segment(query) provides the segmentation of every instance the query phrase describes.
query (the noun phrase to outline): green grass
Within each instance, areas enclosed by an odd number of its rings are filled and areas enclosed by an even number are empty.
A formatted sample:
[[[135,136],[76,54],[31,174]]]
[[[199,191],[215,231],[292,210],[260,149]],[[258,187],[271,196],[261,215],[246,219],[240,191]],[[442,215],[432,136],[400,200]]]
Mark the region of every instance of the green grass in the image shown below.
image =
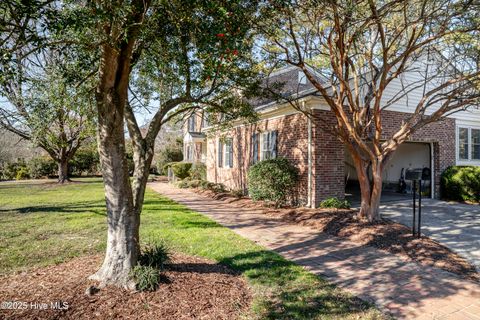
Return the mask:
[[[382,317],[378,311],[355,298],[350,296],[300,267],[284,259],[279,255],[237,235],[230,230],[219,225],[206,217],[149,190],[146,195],[146,199],[142,215],[141,236],[144,241],[164,239],[174,250],[215,260],[241,272],[247,280],[255,295],[250,317],[266,319],[374,319]],[[99,179],[82,179],[79,183],[60,186],[52,184],[30,183],[0,183],[0,273],[7,273],[65,261],[75,256],[101,252],[105,249],[106,227],[103,187]]]

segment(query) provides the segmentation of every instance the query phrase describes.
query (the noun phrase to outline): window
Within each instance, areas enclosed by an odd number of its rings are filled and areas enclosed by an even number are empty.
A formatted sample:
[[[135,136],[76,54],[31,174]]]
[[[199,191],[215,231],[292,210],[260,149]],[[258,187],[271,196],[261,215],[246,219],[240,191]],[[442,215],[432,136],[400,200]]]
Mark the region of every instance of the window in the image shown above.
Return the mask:
[[[307,84],[307,78],[303,71],[298,71],[298,83],[303,85]]]
[[[191,115],[188,120],[188,131],[190,132],[194,132],[195,130],[195,115]]]
[[[205,111],[203,114],[202,123],[202,128],[204,128],[208,127],[209,123],[208,125],[208,115]]]
[[[474,160],[480,160],[480,129],[473,129],[472,127],[471,132],[471,159]]]
[[[458,150],[458,160],[467,161],[480,161],[480,128],[459,127],[457,132]]]
[[[233,148],[232,139],[227,139],[225,142],[225,157],[224,155],[225,163],[225,167],[232,168],[233,166]]]
[[[269,159],[276,158],[277,142],[277,131],[269,131],[271,132],[266,132],[262,134],[261,139],[262,140],[260,145],[261,147],[261,160],[265,160]]]
[[[231,138],[223,140],[219,139],[218,141],[217,160],[217,163],[218,167],[232,168],[233,166],[233,145],[232,140]]]

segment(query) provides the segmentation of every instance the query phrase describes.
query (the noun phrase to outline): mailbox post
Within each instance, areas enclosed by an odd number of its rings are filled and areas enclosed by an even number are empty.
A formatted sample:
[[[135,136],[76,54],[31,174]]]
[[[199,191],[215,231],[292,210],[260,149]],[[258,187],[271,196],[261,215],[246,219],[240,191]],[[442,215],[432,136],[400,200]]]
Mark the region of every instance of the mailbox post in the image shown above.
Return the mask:
[[[412,181],[412,195],[413,201],[412,206],[413,212],[412,227],[412,236],[418,235],[416,236],[420,238],[421,234],[421,212],[422,208],[421,204],[422,200],[422,180],[425,176],[424,169],[421,168],[417,169],[407,169],[405,176],[405,180],[409,180]],[[418,180],[418,225],[417,223],[416,210],[416,206],[417,182]]]

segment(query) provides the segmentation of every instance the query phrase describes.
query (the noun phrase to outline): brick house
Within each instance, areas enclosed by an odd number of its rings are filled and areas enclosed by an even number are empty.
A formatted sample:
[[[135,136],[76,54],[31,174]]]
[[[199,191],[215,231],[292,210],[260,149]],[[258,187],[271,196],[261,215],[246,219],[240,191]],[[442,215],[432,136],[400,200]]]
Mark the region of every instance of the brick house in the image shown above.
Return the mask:
[[[325,131],[326,127],[335,125],[336,121],[328,106],[305,79],[303,72],[291,67],[279,71],[271,75],[277,81],[283,81],[286,95],[295,95],[296,101],[316,114],[322,121],[310,119],[287,103],[266,100],[254,102],[260,119],[255,124],[234,123],[229,131],[219,133],[211,130],[202,115],[194,115],[189,119],[184,133],[185,161],[203,161],[207,167],[207,180],[224,184],[231,189],[247,190],[248,184],[246,177],[249,166],[258,161],[273,157],[285,157],[298,167],[300,175],[298,197],[302,204],[308,206],[317,206],[321,200],[330,197],[344,198],[349,188],[355,190],[356,174],[349,153],[338,139]],[[428,186],[431,197],[439,198],[441,173],[450,165],[480,165],[480,111],[474,110],[456,113],[443,121],[431,124],[417,131],[408,141],[401,145],[392,158],[384,173],[384,192],[396,190],[402,169],[415,168],[429,168],[432,173]],[[413,91],[382,112],[383,129],[386,136],[395,131],[421,96],[421,92]],[[408,74],[402,81],[415,80],[415,74]],[[393,87],[386,94],[394,95],[398,88]]]

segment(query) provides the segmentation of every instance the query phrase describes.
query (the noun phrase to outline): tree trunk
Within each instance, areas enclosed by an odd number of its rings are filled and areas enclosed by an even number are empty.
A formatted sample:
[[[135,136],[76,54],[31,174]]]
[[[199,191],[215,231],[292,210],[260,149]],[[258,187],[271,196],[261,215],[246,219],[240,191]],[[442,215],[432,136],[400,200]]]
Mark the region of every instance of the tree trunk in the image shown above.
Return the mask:
[[[136,265],[139,253],[139,230],[140,220],[139,213],[134,209],[132,191],[129,178],[125,148],[123,116],[115,114],[108,126],[102,116],[99,117],[98,145],[102,169],[106,200],[108,229],[107,244],[105,259],[101,268],[90,278],[100,281],[103,286],[111,284],[127,288],[134,289],[134,283],[130,281],[130,271]],[[108,109],[115,107],[111,105]]]
[[[66,182],[70,181],[68,173],[68,160],[64,159],[61,159],[61,160],[57,162],[58,168],[58,183],[62,184]]]
[[[153,158],[154,153],[153,146],[150,147],[134,146],[134,153],[133,158],[134,162],[133,185],[133,198],[135,210],[141,213],[143,205],[145,192],[151,165]]]
[[[139,212],[134,208],[132,190],[129,177],[125,146],[124,125],[124,111],[127,95],[129,68],[123,65],[125,63],[123,55],[118,56],[114,48],[106,48],[102,60],[101,83],[97,89],[96,101],[97,99],[98,124],[97,139],[104,184],[107,212],[107,220],[108,226],[106,255],[102,267],[90,278],[100,281],[100,286],[113,285],[131,289],[134,289],[135,285],[131,279],[130,272],[137,262],[140,251],[139,246],[139,231],[140,219]]]
[[[360,186],[361,196],[361,205],[359,214],[360,218],[368,220],[370,222],[374,222],[380,220],[380,213],[379,209],[382,187],[382,171],[383,167],[380,162],[374,163],[372,166],[372,179],[370,180],[368,167],[367,163],[354,157],[354,161]]]

